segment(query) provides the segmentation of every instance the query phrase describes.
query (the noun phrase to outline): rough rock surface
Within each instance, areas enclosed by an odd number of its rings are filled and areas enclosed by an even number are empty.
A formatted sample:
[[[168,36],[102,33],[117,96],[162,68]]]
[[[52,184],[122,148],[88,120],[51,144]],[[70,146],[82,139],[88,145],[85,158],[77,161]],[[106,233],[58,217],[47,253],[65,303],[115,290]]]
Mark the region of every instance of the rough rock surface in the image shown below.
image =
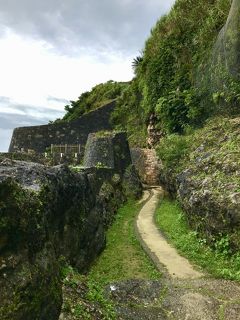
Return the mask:
[[[113,133],[115,132],[100,132],[96,133],[89,134],[85,150],[84,163],[84,167],[105,167],[113,169],[118,173],[123,174],[128,166],[132,163],[131,159],[129,146],[125,132]]]
[[[164,135],[162,131],[157,128],[158,119],[157,118],[155,114],[151,114],[149,118],[147,130],[148,136],[147,141],[147,145],[149,148],[153,148],[157,145],[159,141]]]
[[[205,128],[201,129],[200,136],[195,136],[194,147],[198,141],[197,147],[179,164],[170,168],[161,168],[160,180],[165,186],[171,194],[176,195],[183,208],[187,215],[190,224],[201,236],[211,242],[220,237],[227,237],[231,250],[236,251],[240,249],[240,172],[239,149],[240,118],[233,119],[221,119],[217,121],[211,121]]]
[[[240,315],[239,311],[240,307],[240,287],[235,283],[230,281],[210,279],[184,280],[170,280],[164,277],[160,280],[144,280],[140,279],[128,280],[120,282],[112,283],[105,288],[105,298],[111,301],[116,313],[116,319],[121,320],[187,320],[218,320],[222,319],[227,320],[240,320]],[[72,313],[63,313],[59,320],[76,320],[80,319],[101,320],[106,319],[98,303],[86,299],[87,295],[88,289],[84,281],[80,280],[75,283],[75,286],[66,285],[64,289],[65,291],[65,296],[71,295],[71,299],[74,299],[76,307],[81,306],[88,310],[86,317],[76,316],[76,310],[72,310]],[[65,301],[65,308],[69,307],[66,299]]]
[[[78,173],[71,171],[68,167],[60,166],[49,168],[39,164],[17,161],[6,159],[0,165],[0,302],[0,318],[4,320],[32,320],[37,319],[46,320],[57,319],[60,311],[62,300],[62,286],[60,276],[60,261],[63,259],[80,270],[86,270],[91,263],[104,248],[105,244],[105,230],[112,221],[117,208],[125,199],[122,187],[122,178],[120,174],[116,179],[116,174],[110,169],[99,169],[95,168],[84,170]]]
[[[107,297],[112,299],[115,305],[118,317],[116,319],[127,320],[143,320],[147,319],[152,320],[158,319],[163,320],[169,319],[174,320],[217,320],[221,319],[236,320],[240,319],[240,315],[239,311],[240,305],[240,288],[238,284],[230,281],[213,279],[202,279],[170,280],[165,277],[160,280],[153,280],[149,281],[143,280],[129,280],[122,282],[112,284],[106,288],[106,293]]]
[[[142,184],[140,180],[139,176],[136,170],[134,165],[129,165],[126,169],[124,174],[123,177],[123,187],[125,194],[127,194],[129,198],[139,199],[141,197],[142,193]]]
[[[159,179],[161,164],[154,149],[150,149],[132,148],[131,150],[131,154],[132,160],[143,183],[149,185],[159,185]]]

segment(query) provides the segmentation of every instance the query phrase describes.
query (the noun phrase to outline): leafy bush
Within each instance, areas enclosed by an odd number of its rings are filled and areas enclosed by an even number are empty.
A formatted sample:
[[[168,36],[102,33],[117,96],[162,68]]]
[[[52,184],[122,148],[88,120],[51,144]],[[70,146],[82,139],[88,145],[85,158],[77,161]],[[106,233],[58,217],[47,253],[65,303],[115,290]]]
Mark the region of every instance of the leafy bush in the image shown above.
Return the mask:
[[[144,147],[146,143],[147,130],[146,123],[146,114],[141,104],[142,102],[142,92],[141,85],[137,78],[133,79],[128,87],[126,87],[121,96],[118,98],[116,107],[112,115],[112,122],[117,130],[123,130],[127,131],[129,140],[131,145],[135,145]]]
[[[202,107],[200,103],[200,95],[199,97],[193,88],[192,90],[187,90],[181,91],[177,90],[169,92],[166,96],[160,98],[156,106],[155,112],[162,124],[162,128],[164,128],[167,132],[171,133],[176,132],[182,132],[187,124],[193,124],[200,123],[204,119],[206,115],[206,111]]]

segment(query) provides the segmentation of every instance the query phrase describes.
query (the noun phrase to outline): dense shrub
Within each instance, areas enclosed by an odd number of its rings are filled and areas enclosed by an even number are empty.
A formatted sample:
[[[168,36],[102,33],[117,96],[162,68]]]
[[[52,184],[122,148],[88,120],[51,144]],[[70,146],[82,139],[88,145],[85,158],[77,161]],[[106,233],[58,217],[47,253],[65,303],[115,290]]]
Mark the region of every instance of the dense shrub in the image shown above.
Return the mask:
[[[169,14],[160,18],[152,30],[150,36],[147,40],[141,56],[136,58],[133,62],[136,78],[131,84],[129,89],[125,92],[124,99],[119,101],[118,111],[119,115],[124,113],[124,122],[127,128],[131,126],[131,131],[138,132],[142,124],[148,122],[150,113],[156,113],[158,120],[158,126],[170,133],[177,132],[181,133],[186,125],[198,125],[218,109],[213,98],[213,93],[209,92],[210,78],[209,61],[212,55],[214,45],[221,29],[225,24],[229,11],[231,3],[225,0],[177,0]],[[139,117],[141,113],[141,122],[134,124],[133,117]],[[234,90],[229,89],[233,96]],[[232,95],[228,91],[228,98]],[[137,94],[135,89],[137,83]],[[135,92],[138,99],[134,97]]]
[[[159,99],[156,105],[155,112],[158,117],[159,121],[162,125],[163,129],[168,132],[182,132],[187,124],[199,124],[207,116],[207,112],[202,107],[200,103],[200,96],[192,89],[181,91],[178,90],[169,92],[167,95],[160,98]]]

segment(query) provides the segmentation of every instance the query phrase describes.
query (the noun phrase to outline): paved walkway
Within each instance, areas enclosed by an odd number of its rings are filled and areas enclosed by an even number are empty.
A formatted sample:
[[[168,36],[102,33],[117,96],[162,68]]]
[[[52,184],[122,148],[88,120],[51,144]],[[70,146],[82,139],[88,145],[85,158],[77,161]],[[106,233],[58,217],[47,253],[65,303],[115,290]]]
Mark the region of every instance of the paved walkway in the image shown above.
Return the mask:
[[[176,249],[169,245],[164,237],[156,226],[154,220],[154,214],[160,199],[163,195],[163,191],[161,187],[152,189],[152,195],[143,207],[140,212],[137,218],[136,225],[137,231],[143,246],[146,251],[152,259],[160,271],[163,271],[163,264],[167,270],[169,275],[173,278],[184,279],[195,279],[199,278],[203,276],[203,274],[195,270],[186,258],[184,258],[177,253]]]

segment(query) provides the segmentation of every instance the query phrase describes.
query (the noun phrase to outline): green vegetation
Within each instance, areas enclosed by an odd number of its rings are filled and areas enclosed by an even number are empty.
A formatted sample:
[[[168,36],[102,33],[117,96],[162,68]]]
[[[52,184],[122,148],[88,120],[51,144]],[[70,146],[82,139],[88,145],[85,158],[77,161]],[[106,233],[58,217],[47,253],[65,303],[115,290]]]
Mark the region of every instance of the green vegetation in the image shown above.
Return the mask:
[[[118,129],[127,131],[129,139],[131,145],[142,147],[146,146],[147,128],[151,114],[156,117],[156,128],[167,134],[178,133],[183,134],[188,126],[195,128],[200,126],[211,116],[217,114],[239,114],[240,85],[225,69],[224,57],[218,51],[216,54],[219,33],[226,22],[232,1],[220,0],[177,0],[169,14],[162,17],[158,20],[145,44],[140,56],[136,57],[132,63],[135,75],[134,79],[129,83],[119,83],[112,81],[95,86],[90,92],[83,93],[77,101],[71,101],[71,105],[65,107],[67,112],[62,121],[69,121],[75,119],[88,112],[97,108],[113,99],[117,99],[117,105],[112,117],[113,124]],[[235,57],[236,53],[229,52]],[[216,62],[212,57],[216,57]]]
[[[167,168],[170,168],[178,166],[179,171],[181,167],[180,163],[183,158],[186,162],[186,159],[189,153],[192,140],[192,136],[190,135],[184,135],[172,134],[163,138],[157,147],[157,153],[159,157]]]
[[[222,278],[240,281],[240,253],[232,254],[228,236],[219,236],[212,245],[210,248],[207,244],[207,240],[199,237],[197,233],[189,228],[186,218],[183,212],[177,202],[168,199],[164,199],[157,211],[156,216],[156,222],[166,236],[182,254],[195,264],[200,266],[209,273],[218,278]]]
[[[141,207],[134,201],[130,201],[118,210],[116,220],[107,232],[107,241],[106,248],[91,269],[88,275],[80,275],[71,268],[67,267],[63,268],[62,273],[65,285],[68,289],[67,300],[64,301],[64,312],[70,312],[77,319],[95,319],[96,311],[93,312],[91,305],[94,304],[95,308],[100,310],[106,320],[116,319],[113,307],[112,302],[104,297],[104,289],[106,285],[119,281],[130,279],[159,279],[161,276],[150,261],[142,249],[135,235],[134,228],[134,223],[135,217]],[[84,295],[81,299],[74,294],[80,287]],[[74,289],[69,295],[69,287]]]
[[[96,282],[84,275],[80,274],[71,267],[66,266],[62,270],[64,289],[67,293],[64,297],[64,300],[62,310],[64,313],[71,314],[71,319],[75,320],[80,319],[93,320],[97,318],[98,319],[97,315],[100,315],[100,319],[108,320],[112,320],[116,319],[115,312],[111,301],[104,296],[103,288]]]
[[[143,97],[140,84],[137,78],[135,78],[128,87],[123,93],[122,96],[117,99],[116,107],[112,115],[112,121],[115,127],[119,130],[123,130],[127,131],[129,140],[131,144],[135,146],[144,147],[146,143],[147,132],[146,121],[146,115],[144,110],[141,105],[142,97]]]
[[[232,101],[231,97],[240,91],[237,87],[237,82],[232,79],[225,82],[228,88],[228,97],[218,88],[209,89],[210,79],[210,67],[213,48],[219,33],[226,21],[230,7],[230,2],[223,0],[177,0],[171,11],[168,15],[161,17],[152,30],[149,38],[146,43],[141,56],[134,59],[133,64],[136,76],[118,102],[113,119],[116,126],[121,126],[128,131],[131,143],[139,145],[144,144],[144,134],[150,115],[154,113],[157,117],[156,126],[165,133],[182,133],[185,129],[186,125],[199,126],[216,111],[220,111],[217,105],[221,102],[216,97],[224,97],[225,101]],[[231,106],[229,102],[227,111],[231,113]]]
[[[96,109],[101,106],[110,102],[120,96],[124,90],[128,87],[128,83],[120,82],[115,82],[111,80],[103,84],[99,84],[92,88],[93,90],[82,93],[80,97],[75,101],[71,101],[70,105],[65,106],[66,113],[62,120],[59,119],[55,121],[58,122],[65,121],[63,122],[74,120],[80,117],[84,114],[88,112]]]
[[[228,238],[231,249],[235,252],[239,251],[240,245],[239,218],[238,220],[240,189],[240,178],[239,173],[240,161],[239,154],[240,132],[240,118],[224,118],[219,116],[208,120],[204,127],[193,131],[189,131],[183,135],[169,135],[164,137],[158,145],[157,152],[163,163],[162,176],[164,182],[169,190],[174,191],[179,190],[179,199],[183,208],[185,209],[188,220],[193,230],[195,230],[210,242],[214,242],[214,238],[219,238],[219,233]],[[231,209],[233,213],[230,216]]]
[[[106,248],[95,264],[91,269],[89,274],[89,278],[96,281],[103,286],[112,282],[121,280],[138,278],[143,279],[152,279],[159,278],[160,274],[156,270],[152,263],[143,251],[136,237],[134,230],[134,223],[135,217],[140,208],[135,201],[131,201],[119,209],[115,222],[110,228],[107,233],[107,244]]]
[[[235,118],[233,119],[219,116],[210,119],[206,122],[204,127],[194,130],[187,127],[184,134],[174,134],[168,135],[161,139],[157,147],[157,153],[166,168],[170,168],[177,173],[188,168],[195,170],[197,169],[196,164],[200,156],[210,155],[212,160],[209,164],[207,157],[204,163],[208,163],[208,173],[198,169],[197,174],[203,177],[213,173],[218,174],[218,178],[225,182],[240,183],[239,177],[235,173],[235,171],[240,164],[239,157],[239,144],[240,140],[239,136],[240,132],[240,118]],[[225,169],[229,166],[229,170]]]

